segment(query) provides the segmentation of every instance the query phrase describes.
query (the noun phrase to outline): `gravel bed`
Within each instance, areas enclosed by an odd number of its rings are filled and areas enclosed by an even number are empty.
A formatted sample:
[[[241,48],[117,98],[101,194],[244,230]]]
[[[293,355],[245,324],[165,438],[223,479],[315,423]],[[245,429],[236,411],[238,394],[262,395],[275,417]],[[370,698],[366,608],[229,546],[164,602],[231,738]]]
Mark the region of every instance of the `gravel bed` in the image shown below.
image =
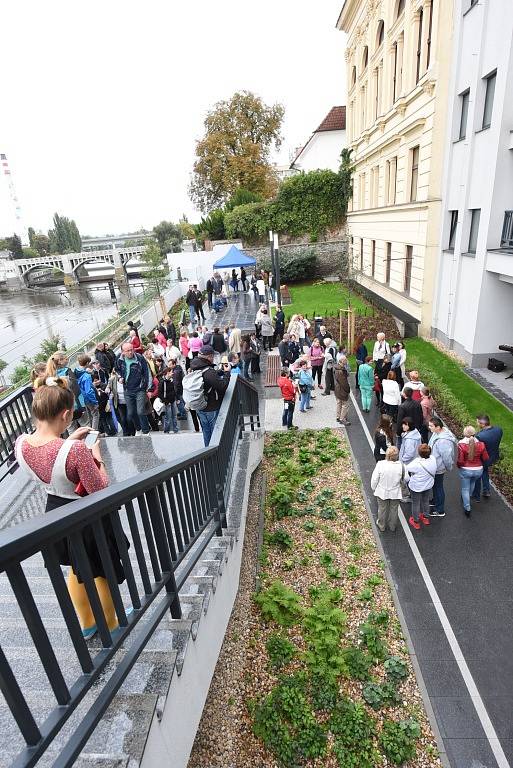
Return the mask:
[[[387,610],[391,619],[383,637],[391,655],[400,656],[408,665],[409,675],[400,687],[401,702],[377,712],[368,707],[380,730],[382,718],[399,720],[414,716],[421,728],[416,757],[404,765],[408,768],[437,768],[441,766],[435,741],[425,711],[402,632],[363,500],[361,482],[355,473],[350,454],[339,430],[333,430],[345,451],[343,456],[321,468],[311,480],[315,485],[306,504],[313,504],[319,492],[334,491],[334,500],[349,497],[352,501],[351,512],[338,508],[337,518],[325,520],[313,515],[302,517],[291,516],[275,521],[267,506],[265,512],[265,530],[268,535],[278,528],[287,531],[294,541],[293,549],[283,552],[275,546],[265,545],[266,555],[261,574],[262,586],[278,579],[302,596],[307,603],[309,587],[323,583],[342,589],[343,597],[340,607],[347,615],[347,630],[343,644],[358,643],[358,626],[368,618],[369,611]],[[276,686],[277,674],[270,668],[265,642],[277,625],[266,624],[253,600],[256,587],[258,522],[263,472],[270,480],[277,459],[268,457],[253,477],[248,512],[239,590],[189,762],[189,768],[279,768],[279,764],[254,735],[248,703],[262,698]],[[340,693],[362,702],[363,683],[349,678],[341,678]],[[318,558],[321,552],[329,553],[341,573],[341,578],[329,579]],[[306,649],[300,625],[281,631],[301,650]],[[328,756],[306,763],[314,768],[337,768],[337,760],[328,750]],[[381,576],[381,582],[372,586],[372,600],[359,599],[368,577]],[[303,665],[300,658],[286,666],[286,673],[291,674]],[[361,551],[353,555],[347,548],[356,540],[354,529],[358,529],[357,541]],[[381,664],[372,669],[374,679],[385,678]],[[346,571],[350,564],[360,569],[357,577],[349,578]],[[303,528],[305,521],[314,521],[315,529],[309,532]],[[384,757],[380,765],[390,765]],[[266,491],[272,489],[272,479]]]

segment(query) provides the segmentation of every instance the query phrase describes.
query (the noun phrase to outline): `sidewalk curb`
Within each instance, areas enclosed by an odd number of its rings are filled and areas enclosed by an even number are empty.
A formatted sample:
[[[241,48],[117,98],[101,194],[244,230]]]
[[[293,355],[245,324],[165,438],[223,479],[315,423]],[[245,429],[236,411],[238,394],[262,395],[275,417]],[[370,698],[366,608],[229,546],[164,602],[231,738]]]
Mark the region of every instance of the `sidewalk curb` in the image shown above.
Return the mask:
[[[384,572],[391,590],[393,600],[405,639],[415,675],[428,719],[434,735],[438,750],[440,759],[444,768],[451,768],[444,742],[436,719],[429,695],[427,690],[414,647],[400,603],[396,589],[372,511],[370,500],[362,482],[362,492],[366,509],[371,525],[376,545],[384,565]],[[352,448],[346,426],[342,430],[350,452],[354,465],[358,470],[360,476],[360,467]]]

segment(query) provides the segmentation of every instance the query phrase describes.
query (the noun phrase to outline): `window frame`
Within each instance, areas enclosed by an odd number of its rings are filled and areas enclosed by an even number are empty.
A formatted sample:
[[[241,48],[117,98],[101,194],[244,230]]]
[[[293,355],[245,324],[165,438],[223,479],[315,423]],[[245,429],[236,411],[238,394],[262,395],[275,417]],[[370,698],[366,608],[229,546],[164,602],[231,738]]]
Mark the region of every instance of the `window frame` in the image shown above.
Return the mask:
[[[449,237],[447,250],[454,251],[459,217],[459,212],[456,208],[456,210],[449,210],[450,217],[449,230]]]
[[[406,245],[405,264],[403,280],[403,292],[410,295],[411,291],[412,270],[413,264],[413,245]]]
[[[394,22],[395,21],[404,13],[406,5],[406,0],[398,0],[397,4],[395,18]]]
[[[365,45],[363,50],[362,59],[362,71],[366,71],[368,65],[369,57],[369,52],[368,45]]]
[[[417,44],[416,65],[416,78],[415,82],[418,83],[421,78],[422,60],[422,48],[423,26],[423,20],[424,14],[422,6],[419,10],[419,23]]]
[[[360,238],[360,271],[363,275],[364,273],[364,240],[361,236]]]
[[[386,247],[385,274],[385,284],[390,286],[391,282],[391,272],[392,250],[392,243],[387,240]]]
[[[460,104],[460,121],[458,139],[456,140],[464,140],[467,134],[468,120],[469,105],[470,95],[470,88],[467,88],[466,90],[459,94]]]
[[[375,278],[376,255],[376,240],[371,240],[371,274],[372,278]]]
[[[384,20],[380,19],[378,22],[376,34],[376,51],[382,46],[384,42],[385,30]]]
[[[412,203],[418,201],[418,184],[419,178],[420,156],[420,145],[416,145],[410,149],[411,164],[410,179],[409,202]],[[417,162],[415,165],[415,158],[417,152]]]
[[[481,130],[485,130],[491,127],[493,115],[493,111],[495,96],[496,81],[497,75],[497,70],[494,70],[482,79],[486,80],[485,93],[483,105],[483,114]],[[491,98],[491,107],[489,105],[490,83],[493,80],[493,92]],[[486,117],[489,106],[489,108],[489,122],[486,122]]]
[[[471,215],[469,231],[469,237],[468,244],[467,253],[471,254],[475,254],[477,250],[477,246],[479,234],[480,220],[481,209],[469,209]]]

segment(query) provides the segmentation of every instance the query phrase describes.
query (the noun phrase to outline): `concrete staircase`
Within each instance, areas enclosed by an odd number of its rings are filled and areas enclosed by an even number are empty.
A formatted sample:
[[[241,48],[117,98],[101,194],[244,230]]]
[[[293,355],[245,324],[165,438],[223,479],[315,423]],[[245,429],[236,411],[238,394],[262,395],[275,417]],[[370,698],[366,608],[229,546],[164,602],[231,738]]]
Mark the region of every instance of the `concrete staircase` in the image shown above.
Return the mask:
[[[222,535],[213,537],[185,582],[180,594],[183,618],[176,621],[166,614],[75,763],[78,767],[118,768],[144,766],[186,766],[237,589],[250,478],[262,456],[263,436],[260,431],[243,433],[236,456],[231,487],[238,489],[231,496],[227,511],[227,528]],[[55,706],[55,700],[6,577],[0,576],[0,642],[39,725]],[[24,569],[67,683],[71,684],[82,673],[75,654],[60,618],[60,612],[40,554],[24,562]],[[7,768],[24,745],[7,705],[0,694],[0,768]],[[98,695],[100,682],[89,691],[37,766],[55,765],[61,747]],[[130,637],[102,675],[102,681],[110,676],[130,645]],[[89,643],[92,655],[102,647],[96,636]],[[126,607],[132,604],[125,584],[121,588]],[[165,436],[167,443],[181,441],[181,437]],[[125,438],[135,440],[148,442],[148,438]],[[135,553],[131,547],[130,554],[136,564]],[[123,526],[129,527],[122,515]]]

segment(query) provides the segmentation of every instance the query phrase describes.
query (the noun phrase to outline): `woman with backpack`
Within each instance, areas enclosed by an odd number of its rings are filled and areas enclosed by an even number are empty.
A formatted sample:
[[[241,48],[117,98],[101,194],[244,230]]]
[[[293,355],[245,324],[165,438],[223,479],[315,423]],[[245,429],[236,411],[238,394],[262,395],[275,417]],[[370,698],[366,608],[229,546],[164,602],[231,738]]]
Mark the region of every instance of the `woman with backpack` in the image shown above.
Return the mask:
[[[484,443],[476,439],[475,434],[475,430],[473,426],[466,426],[463,431],[464,436],[458,443],[458,451],[457,466],[459,471],[461,486],[461,496],[465,515],[470,518],[471,510],[471,505],[470,498],[473,494],[476,482],[483,475],[483,462],[489,461],[489,455]]]
[[[87,426],[89,422],[88,414],[86,413],[84,401],[80,391],[80,387],[73,371],[69,366],[69,357],[65,351],[58,350],[51,355],[46,364],[46,370],[44,378],[51,377],[65,378],[75,398],[75,402],[71,427],[73,429],[77,429],[81,426]]]

